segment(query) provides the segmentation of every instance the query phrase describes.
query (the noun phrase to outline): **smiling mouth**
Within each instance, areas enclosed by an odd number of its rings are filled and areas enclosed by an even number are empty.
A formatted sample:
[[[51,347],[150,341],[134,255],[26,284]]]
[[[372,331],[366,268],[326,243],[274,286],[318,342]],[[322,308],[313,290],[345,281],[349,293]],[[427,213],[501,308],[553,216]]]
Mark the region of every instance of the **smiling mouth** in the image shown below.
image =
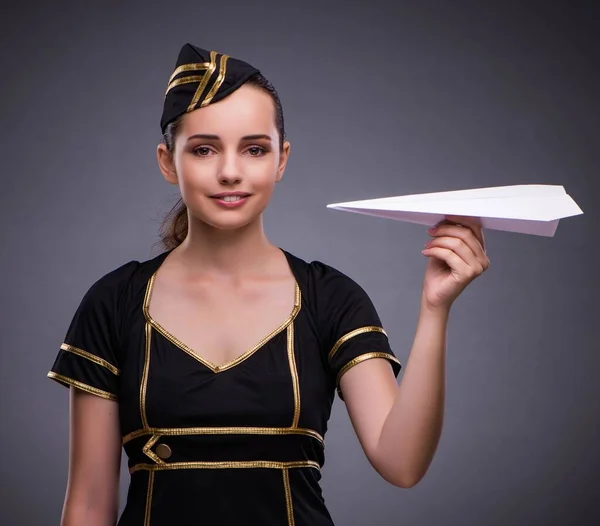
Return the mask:
[[[238,201],[244,198],[244,196],[224,196],[220,198],[218,199],[220,199],[227,202],[231,202]]]
[[[250,196],[247,195],[230,195],[226,196],[217,196],[212,198],[227,202],[235,202],[246,198]]]

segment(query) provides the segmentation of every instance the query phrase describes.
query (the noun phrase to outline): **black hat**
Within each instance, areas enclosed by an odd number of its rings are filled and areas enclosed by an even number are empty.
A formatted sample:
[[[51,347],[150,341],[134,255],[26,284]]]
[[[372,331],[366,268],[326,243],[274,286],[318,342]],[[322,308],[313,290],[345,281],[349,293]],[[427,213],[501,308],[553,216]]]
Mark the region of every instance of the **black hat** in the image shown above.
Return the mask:
[[[175,69],[169,80],[165,95],[163,111],[161,119],[161,129],[163,134],[168,124],[183,114],[217,101],[221,100],[238,88],[250,77],[260,71],[244,61],[213,51],[207,51],[188,43],[181,48]]]

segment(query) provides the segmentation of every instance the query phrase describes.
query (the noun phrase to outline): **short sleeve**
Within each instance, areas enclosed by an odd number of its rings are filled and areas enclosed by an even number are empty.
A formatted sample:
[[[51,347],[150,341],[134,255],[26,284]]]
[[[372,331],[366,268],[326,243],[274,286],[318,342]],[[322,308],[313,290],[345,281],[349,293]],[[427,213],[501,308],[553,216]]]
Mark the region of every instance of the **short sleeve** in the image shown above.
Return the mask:
[[[391,349],[387,335],[374,304],[364,289],[351,278],[334,268],[317,262],[318,277],[316,283],[319,324],[324,349],[327,354],[326,358],[340,398],[344,399],[340,387],[340,379],[349,369],[366,360],[380,358],[388,360],[397,378],[402,366]]]
[[[94,283],[84,296],[72,319],[54,362],[47,376],[63,385],[75,387],[92,394],[115,401],[118,399],[120,369],[119,365],[120,347],[116,319],[118,304],[119,280],[123,273],[124,267],[120,267]]]

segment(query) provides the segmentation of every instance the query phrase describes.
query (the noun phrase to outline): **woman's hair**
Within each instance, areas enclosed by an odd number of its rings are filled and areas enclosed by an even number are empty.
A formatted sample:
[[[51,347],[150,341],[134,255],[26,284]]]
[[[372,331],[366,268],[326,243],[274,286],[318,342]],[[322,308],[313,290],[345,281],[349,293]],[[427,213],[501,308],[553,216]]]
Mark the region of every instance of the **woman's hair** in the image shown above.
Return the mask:
[[[162,246],[165,250],[170,250],[175,248],[181,244],[187,235],[188,229],[188,223],[187,208],[181,197],[164,219],[160,231],[160,238]],[[264,91],[269,94],[273,101],[275,109],[275,122],[279,137],[279,146],[280,152],[283,151],[283,145],[285,138],[283,111],[282,105],[278,94],[273,85],[262,74],[258,73],[249,78],[244,84],[255,87]],[[168,124],[163,135],[163,141],[166,146],[168,151],[173,154],[175,146],[175,140],[180,127],[183,115],[172,122]]]

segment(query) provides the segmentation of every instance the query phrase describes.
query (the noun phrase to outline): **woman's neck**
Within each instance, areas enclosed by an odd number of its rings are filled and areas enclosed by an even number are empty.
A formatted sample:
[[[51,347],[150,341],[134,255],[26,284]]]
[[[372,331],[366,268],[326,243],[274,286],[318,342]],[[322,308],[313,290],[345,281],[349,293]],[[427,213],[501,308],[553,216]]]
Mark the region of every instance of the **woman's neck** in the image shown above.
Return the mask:
[[[256,221],[241,228],[232,230],[217,229],[204,223],[192,221],[189,226],[188,235],[182,244],[173,251],[178,253],[177,259],[189,270],[194,274],[196,269],[203,274],[210,274],[215,277],[221,277],[227,279],[250,275],[263,274],[273,259],[273,254],[280,250],[269,242],[263,230],[262,217],[258,217]]]

